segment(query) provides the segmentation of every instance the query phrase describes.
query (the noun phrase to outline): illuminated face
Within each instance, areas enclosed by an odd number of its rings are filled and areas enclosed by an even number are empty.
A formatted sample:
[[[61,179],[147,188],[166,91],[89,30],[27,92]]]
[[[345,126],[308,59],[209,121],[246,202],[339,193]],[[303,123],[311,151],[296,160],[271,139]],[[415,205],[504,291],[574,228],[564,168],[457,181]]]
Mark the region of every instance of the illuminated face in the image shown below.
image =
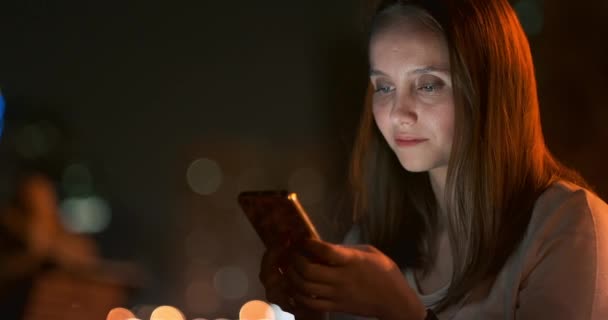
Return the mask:
[[[420,23],[404,18],[385,27],[372,36],[370,43],[370,79],[374,89],[373,102],[373,112],[376,123],[382,134],[404,168],[409,171],[416,172],[439,170],[446,170],[451,150],[454,124],[454,103],[447,43],[442,35],[432,31]]]

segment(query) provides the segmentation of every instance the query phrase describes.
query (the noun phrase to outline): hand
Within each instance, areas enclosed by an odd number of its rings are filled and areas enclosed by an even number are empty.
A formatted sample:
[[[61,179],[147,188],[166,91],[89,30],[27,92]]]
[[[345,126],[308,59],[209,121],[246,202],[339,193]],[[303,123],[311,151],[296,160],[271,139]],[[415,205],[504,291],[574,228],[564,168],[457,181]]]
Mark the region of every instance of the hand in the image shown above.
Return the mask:
[[[296,304],[314,310],[328,312],[344,312],[362,316],[375,317],[382,319],[423,319],[425,315],[425,307],[414,292],[409,286],[398,266],[388,257],[374,247],[369,245],[355,246],[336,245],[317,240],[307,240],[300,245],[299,253],[293,253],[293,264],[288,268],[286,275],[290,284],[294,289],[294,297]]]
[[[58,236],[52,249],[51,259],[60,266],[67,269],[76,270],[90,270],[96,268],[100,263],[99,255],[94,241],[85,237],[68,233],[64,233]]]
[[[296,304],[288,284],[285,274],[287,267],[286,258],[288,257],[290,249],[287,247],[272,249],[266,251],[262,259],[259,277],[260,281],[264,285],[266,292],[266,300],[279,306],[285,311],[294,314],[295,318],[299,320],[319,320],[324,318],[324,312],[315,311]]]

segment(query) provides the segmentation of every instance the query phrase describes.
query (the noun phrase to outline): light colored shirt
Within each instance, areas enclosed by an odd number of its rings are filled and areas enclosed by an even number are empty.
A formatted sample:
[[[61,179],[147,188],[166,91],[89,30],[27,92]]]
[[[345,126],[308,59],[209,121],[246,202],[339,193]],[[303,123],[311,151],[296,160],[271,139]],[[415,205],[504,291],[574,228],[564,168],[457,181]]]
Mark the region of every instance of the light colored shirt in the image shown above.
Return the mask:
[[[494,282],[486,285],[471,298],[463,303],[451,306],[437,315],[440,320],[465,320],[478,319],[482,320],[503,319],[535,320],[540,319],[563,320],[608,320],[608,205],[594,194],[578,186],[559,181],[546,190],[537,200],[526,232],[522,241],[497,275]],[[420,293],[410,270],[403,270],[405,278],[424,304],[429,307],[444,295],[447,287],[424,296]],[[353,227],[343,241],[348,244],[361,243],[362,238],[358,227]],[[330,319],[341,320],[370,319],[346,314],[331,314]]]

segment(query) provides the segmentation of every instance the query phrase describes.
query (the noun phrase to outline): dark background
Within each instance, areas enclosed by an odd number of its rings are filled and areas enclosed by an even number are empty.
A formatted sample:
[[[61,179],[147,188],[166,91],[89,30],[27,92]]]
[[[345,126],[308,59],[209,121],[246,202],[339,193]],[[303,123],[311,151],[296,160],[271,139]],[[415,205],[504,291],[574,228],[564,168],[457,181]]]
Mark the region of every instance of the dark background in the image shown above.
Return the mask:
[[[5,0],[0,7],[0,87],[7,101],[7,131],[0,145],[0,195],[7,198],[21,162],[35,157],[61,185],[64,169],[75,163],[87,168],[92,180],[93,193],[107,201],[111,209],[111,224],[95,236],[106,258],[135,261],[145,270],[145,285],[133,298],[130,307],[141,308],[164,304],[176,305],[188,315],[233,317],[246,300],[264,298],[257,278],[258,262],[264,248],[234,203],[237,192],[243,189],[288,187],[301,193],[303,201],[325,238],[338,242],[348,221],[338,217],[349,153],[364,94],[367,73],[360,1],[200,1],[194,2]],[[608,47],[608,1],[546,1],[522,0],[516,4],[530,38],[537,71],[543,126],[549,148],[564,162],[581,172],[604,199],[608,198],[608,127]],[[192,191],[186,175],[193,162],[192,178],[217,192],[205,196]],[[214,171],[196,171],[195,159],[212,159],[221,169],[221,180]]]

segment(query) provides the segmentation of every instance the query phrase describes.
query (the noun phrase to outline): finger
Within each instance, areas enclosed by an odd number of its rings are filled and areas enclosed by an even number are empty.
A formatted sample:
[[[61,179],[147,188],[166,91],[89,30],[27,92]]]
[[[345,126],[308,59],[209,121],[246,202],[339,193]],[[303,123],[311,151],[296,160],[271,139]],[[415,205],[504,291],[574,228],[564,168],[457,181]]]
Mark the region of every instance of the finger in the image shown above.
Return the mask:
[[[290,287],[294,292],[298,292],[304,295],[307,295],[314,298],[333,298],[334,292],[334,287],[324,284],[307,281],[301,277],[295,269],[289,268],[286,273],[286,277],[289,283]]]
[[[378,249],[375,247],[371,245],[365,244],[363,245],[359,244],[357,245],[339,245],[343,248],[353,249],[365,252],[374,253],[374,252],[378,252]]]
[[[278,264],[280,257],[284,254],[285,250],[276,248],[278,249],[270,249],[266,250],[262,258],[259,276],[260,282],[265,283],[269,277],[277,273],[281,273],[281,271]]]
[[[335,265],[337,266],[346,264],[348,260],[348,250],[340,246],[319,240],[313,239],[306,239],[301,242],[300,245],[301,250],[310,255],[316,260],[329,265]]]
[[[313,262],[309,259],[299,254],[292,254],[292,268],[306,281],[330,285],[334,285],[339,284],[339,280],[340,278],[335,267],[318,264]]]
[[[301,293],[293,293],[293,298],[297,306],[301,308],[306,308],[318,311],[327,312],[332,312],[337,311],[336,309],[337,305],[331,300],[319,298],[313,298],[309,296],[300,294]]]

